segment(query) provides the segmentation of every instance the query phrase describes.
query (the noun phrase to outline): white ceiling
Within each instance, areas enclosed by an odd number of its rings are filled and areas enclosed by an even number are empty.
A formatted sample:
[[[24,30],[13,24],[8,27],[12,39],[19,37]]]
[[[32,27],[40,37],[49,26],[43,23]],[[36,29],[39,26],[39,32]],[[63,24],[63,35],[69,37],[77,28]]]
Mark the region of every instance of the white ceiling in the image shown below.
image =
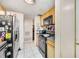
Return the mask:
[[[36,0],[36,1],[34,5],[30,5],[24,2],[26,1],[22,0],[0,0],[0,3],[4,5],[5,6],[7,10],[11,10],[21,12],[28,16],[33,17],[36,15],[41,14],[48,10],[50,8],[54,7],[55,3],[55,1],[53,0]]]

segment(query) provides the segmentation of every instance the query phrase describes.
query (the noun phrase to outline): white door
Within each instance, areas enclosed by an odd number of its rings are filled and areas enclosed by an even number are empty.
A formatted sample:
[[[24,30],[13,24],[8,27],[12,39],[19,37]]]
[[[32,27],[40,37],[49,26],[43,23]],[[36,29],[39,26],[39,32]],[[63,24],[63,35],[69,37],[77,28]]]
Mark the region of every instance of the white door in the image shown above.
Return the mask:
[[[75,56],[75,0],[55,0],[55,9],[56,7],[55,12],[55,21],[56,19],[55,23],[56,21],[55,26],[56,24],[55,29],[56,29],[55,32],[55,57],[69,58],[74,58]]]
[[[79,58],[79,0],[76,0],[76,57]]]

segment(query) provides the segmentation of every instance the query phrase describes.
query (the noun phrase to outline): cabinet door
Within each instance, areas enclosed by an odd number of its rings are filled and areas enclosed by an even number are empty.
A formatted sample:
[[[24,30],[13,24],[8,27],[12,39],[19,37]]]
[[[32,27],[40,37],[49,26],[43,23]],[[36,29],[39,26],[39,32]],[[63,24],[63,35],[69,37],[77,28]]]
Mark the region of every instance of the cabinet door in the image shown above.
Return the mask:
[[[79,58],[79,45],[76,45],[76,57]]]
[[[76,57],[79,58],[79,0],[76,0],[76,44],[77,42],[76,49]]]
[[[79,43],[79,0],[76,0],[76,39],[77,37],[76,42],[77,43]]]
[[[48,44],[47,47],[47,54],[48,56],[46,57],[50,58],[54,58],[55,56],[55,47],[51,45]]]

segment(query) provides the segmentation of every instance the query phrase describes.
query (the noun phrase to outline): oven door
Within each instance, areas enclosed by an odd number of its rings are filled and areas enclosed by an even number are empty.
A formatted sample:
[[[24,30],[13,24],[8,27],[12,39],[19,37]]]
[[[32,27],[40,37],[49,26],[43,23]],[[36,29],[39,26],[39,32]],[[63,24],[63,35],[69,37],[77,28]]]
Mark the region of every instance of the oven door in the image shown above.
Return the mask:
[[[39,50],[43,57],[45,57],[45,38],[41,36],[39,36]]]

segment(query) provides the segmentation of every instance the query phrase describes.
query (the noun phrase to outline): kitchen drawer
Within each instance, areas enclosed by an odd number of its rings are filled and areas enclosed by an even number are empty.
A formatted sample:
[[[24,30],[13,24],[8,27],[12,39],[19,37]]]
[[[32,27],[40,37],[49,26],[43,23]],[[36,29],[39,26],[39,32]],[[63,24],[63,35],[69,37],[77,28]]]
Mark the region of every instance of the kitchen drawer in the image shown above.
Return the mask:
[[[76,57],[79,58],[79,45],[76,45]]]

